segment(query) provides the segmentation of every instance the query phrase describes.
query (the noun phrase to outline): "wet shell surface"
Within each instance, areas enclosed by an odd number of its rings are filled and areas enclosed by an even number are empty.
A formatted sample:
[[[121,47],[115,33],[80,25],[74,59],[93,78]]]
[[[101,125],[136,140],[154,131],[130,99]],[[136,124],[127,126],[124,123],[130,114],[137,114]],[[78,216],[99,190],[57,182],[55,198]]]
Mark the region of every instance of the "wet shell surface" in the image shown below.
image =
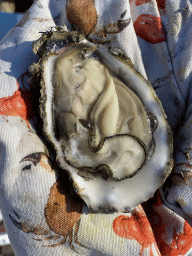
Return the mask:
[[[119,211],[128,212],[137,205],[147,200],[154,195],[155,191],[162,185],[172,169],[172,135],[160,102],[149,82],[136,72],[131,62],[119,49],[113,48],[108,49],[103,46],[91,44],[76,32],[69,32],[58,28],[53,31],[43,33],[42,37],[33,44],[33,49],[40,57],[39,63],[34,64],[30,67],[33,76],[40,77],[41,92],[40,105],[40,112],[43,123],[43,130],[45,138],[52,144],[56,152],[56,160],[59,166],[70,174],[73,181],[73,185],[77,193],[92,211]]]

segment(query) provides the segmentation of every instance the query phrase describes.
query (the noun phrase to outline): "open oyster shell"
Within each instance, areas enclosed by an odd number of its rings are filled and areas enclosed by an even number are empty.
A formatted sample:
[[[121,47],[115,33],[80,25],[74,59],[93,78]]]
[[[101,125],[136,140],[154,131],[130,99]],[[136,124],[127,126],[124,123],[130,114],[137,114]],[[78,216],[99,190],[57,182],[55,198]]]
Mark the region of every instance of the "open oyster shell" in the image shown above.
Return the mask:
[[[40,112],[43,122],[43,130],[45,137],[53,146],[56,152],[56,158],[58,165],[69,173],[73,181],[74,188],[79,196],[83,199],[90,209],[97,211],[109,210],[130,212],[132,208],[153,196],[154,192],[161,186],[170,173],[172,166],[172,135],[160,102],[149,82],[136,72],[130,60],[125,57],[120,50],[114,48],[108,49],[99,45],[95,45],[89,42],[75,32],[70,32],[58,29],[44,33],[40,39],[33,44],[33,51],[39,54],[40,59],[38,64],[33,64],[30,68],[34,78],[40,77],[41,90],[40,107]]]

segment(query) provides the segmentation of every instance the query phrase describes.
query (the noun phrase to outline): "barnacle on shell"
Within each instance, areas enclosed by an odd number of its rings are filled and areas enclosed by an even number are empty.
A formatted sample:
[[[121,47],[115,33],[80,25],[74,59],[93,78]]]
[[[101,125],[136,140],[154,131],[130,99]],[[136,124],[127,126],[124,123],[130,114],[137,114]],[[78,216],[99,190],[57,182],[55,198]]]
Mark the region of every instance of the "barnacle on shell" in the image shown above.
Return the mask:
[[[103,46],[91,44],[76,32],[65,31],[60,28],[44,34],[39,40],[34,43],[34,52],[39,54],[40,59],[33,70],[39,70],[32,75],[40,75],[41,79],[40,83],[41,87],[40,112],[43,123],[43,130],[45,137],[53,146],[56,152],[57,164],[71,175],[77,194],[83,199],[90,209],[97,211],[107,210],[124,211],[129,211],[134,207],[153,196],[154,192],[160,187],[170,173],[172,166],[172,135],[160,102],[149,82],[136,72],[131,62],[120,50],[111,48],[107,49]]]

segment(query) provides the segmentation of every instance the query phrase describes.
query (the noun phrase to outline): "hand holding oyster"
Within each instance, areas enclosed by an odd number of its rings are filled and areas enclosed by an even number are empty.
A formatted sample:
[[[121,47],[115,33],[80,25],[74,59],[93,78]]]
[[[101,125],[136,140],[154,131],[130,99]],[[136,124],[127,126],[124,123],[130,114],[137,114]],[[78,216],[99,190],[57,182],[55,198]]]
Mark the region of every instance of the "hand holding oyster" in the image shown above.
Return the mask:
[[[75,32],[69,32],[61,29],[57,29],[43,35],[33,46],[34,52],[39,54],[40,58],[39,63],[31,66],[33,76],[41,76],[41,90],[40,109],[43,124],[43,130],[45,137],[53,146],[56,152],[56,159],[59,166],[71,175],[76,192],[85,202],[89,208],[95,211],[109,210],[116,211],[129,211],[134,207],[153,196],[154,192],[160,187],[170,173],[172,166],[171,152],[172,148],[172,139],[170,129],[160,102],[151,86],[134,68],[130,61],[117,49],[108,50],[104,47],[95,45],[89,42]]]

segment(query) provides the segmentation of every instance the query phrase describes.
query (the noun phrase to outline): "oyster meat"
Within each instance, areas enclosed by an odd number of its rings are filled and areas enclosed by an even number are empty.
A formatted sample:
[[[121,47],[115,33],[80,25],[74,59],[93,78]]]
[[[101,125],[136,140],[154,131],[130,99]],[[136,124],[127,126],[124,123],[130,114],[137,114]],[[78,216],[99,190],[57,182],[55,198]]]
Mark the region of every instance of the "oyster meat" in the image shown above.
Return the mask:
[[[154,192],[160,187],[168,176],[172,168],[172,135],[160,102],[149,82],[136,72],[131,62],[120,50],[113,48],[108,49],[102,46],[93,44],[89,42],[76,32],[69,32],[58,28],[53,31],[46,33],[37,41],[33,45],[34,52],[39,54],[40,59],[38,64],[33,64],[30,69],[34,77],[40,77],[41,90],[40,107],[40,112],[43,122],[43,130],[45,137],[52,145],[56,152],[56,160],[59,166],[70,174],[76,192],[85,202],[89,208],[95,211],[109,210],[114,211],[131,211],[132,208],[153,196]]]

